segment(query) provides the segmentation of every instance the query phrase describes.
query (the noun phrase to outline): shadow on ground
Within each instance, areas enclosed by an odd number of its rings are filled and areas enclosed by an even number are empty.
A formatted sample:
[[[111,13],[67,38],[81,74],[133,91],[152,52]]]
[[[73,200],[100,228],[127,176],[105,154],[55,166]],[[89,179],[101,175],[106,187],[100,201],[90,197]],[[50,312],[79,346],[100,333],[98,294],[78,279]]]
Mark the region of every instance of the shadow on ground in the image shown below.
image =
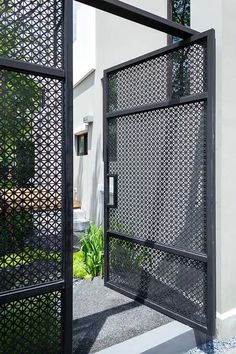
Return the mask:
[[[169,318],[143,305],[141,305],[120,294],[103,286],[103,279],[97,278],[92,281],[88,280],[79,281],[74,283],[74,310],[73,333],[73,353],[79,354],[93,353],[141,334],[158,327],[169,322]]]

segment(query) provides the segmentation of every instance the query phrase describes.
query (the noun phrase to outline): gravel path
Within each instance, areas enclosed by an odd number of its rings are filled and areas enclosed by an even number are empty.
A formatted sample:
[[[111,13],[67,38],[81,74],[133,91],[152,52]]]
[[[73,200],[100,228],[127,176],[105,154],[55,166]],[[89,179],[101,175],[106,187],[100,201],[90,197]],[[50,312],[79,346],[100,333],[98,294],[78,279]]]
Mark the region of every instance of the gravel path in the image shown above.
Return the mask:
[[[169,318],[145,306],[141,305],[130,299],[108,288],[104,287],[102,279],[97,278],[92,281],[88,280],[82,280],[74,283],[74,317],[73,326],[74,332],[73,349],[75,354],[82,354],[93,353],[151,330],[171,321]]]

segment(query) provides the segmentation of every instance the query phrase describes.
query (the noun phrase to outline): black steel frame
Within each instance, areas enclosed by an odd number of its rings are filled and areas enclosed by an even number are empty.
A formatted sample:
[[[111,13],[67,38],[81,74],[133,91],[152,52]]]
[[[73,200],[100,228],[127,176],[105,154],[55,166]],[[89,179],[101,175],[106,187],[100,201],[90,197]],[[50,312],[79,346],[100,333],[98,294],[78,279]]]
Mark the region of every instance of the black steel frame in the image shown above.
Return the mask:
[[[29,63],[12,59],[8,59],[0,57],[0,69],[28,74],[40,75],[44,77],[54,78],[63,81],[63,85],[64,91],[63,95],[64,107],[64,135],[63,140],[64,144],[63,149],[63,197],[63,280],[59,281],[55,281],[41,285],[30,286],[17,290],[5,292],[0,294],[0,305],[13,301],[27,298],[38,295],[50,293],[56,291],[62,291],[62,312],[63,322],[62,324],[63,332],[61,333],[63,345],[63,352],[67,354],[72,353],[72,217],[73,215],[72,204],[73,168],[73,97],[72,56],[72,20],[73,15],[72,10],[72,0],[64,0],[64,23],[63,27],[64,39],[64,66],[63,70]]]
[[[105,285],[121,293],[163,313],[211,336],[215,336],[216,300],[216,268],[215,264],[216,260],[215,249],[215,30],[211,30],[195,35],[188,39],[139,57],[108,69],[104,71],[103,88],[104,92],[103,99],[103,103],[104,117],[103,121],[104,147],[104,218],[105,240]],[[207,143],[207,178],[207,200],[206,204],[207,242],[207,255],[194,252],[187,252],[172,246],[168,246],[149,241],[145,241],[116,232],[108,229],[108,211],[111,206],[108,203],[109,190],[108,179],[109,174],[108,163],[108,122],[110,118],[125,116],[131,114],[167,107],[171,107],[185,103],[199,102],[204,100],[207,104],[207,135],[206,139]],[[207,263],[207,326],[201,325],[169,310],[161,307],[148,300],[135,295],[119,287],[109,283],[109,236],[115,236],[121,239],[131,241],[135,243],[143,245],[201,261]],[[207,60],[208,92],[184,97],[164,102],[137,107],[133,109],[129,109],[108,113],[108,76],[120,70],[162,54],[167,53],[198,41],[203,38],[207,38],[208,54]],[[119,197],[116,194],[115,201]]]
[[[198,33],[198,32],[192,29],[179,24],[173,22],[167,19],[161,17],[140,9],[136,7],[120,1],[116,0],[75,0],[77,1],[96,8],[129,20],[146,26],[160,31],[170,35],[185,39],[189,37]]]

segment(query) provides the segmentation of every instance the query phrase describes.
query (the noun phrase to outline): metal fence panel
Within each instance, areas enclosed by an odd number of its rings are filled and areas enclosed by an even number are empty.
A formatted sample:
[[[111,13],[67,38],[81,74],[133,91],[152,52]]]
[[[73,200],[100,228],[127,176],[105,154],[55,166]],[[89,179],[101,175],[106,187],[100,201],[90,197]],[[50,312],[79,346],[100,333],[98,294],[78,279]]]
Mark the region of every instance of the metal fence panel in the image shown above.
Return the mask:
[[[104,150],[105,172],[105,235],[106,239],[105,266],[105,284],[168,315],[212,335],[215,327],[215,299],[214,198],[214,31],[212,30],[123,64],[105,71],[104,78]]]
[[[0,7],[1,18],[0,25],[0,205],[0,353],[8,354],[31,353],[43,354],[48,353],[70,353],[72,337],[71,330],[72,323],[71,308],[71,225],[72,147],[69,142],[72,136],[72,116],[71,112],[72,86],[71,77],[72,65],[70,60],[72,40],[71,32],[72,2],[63,0],[33,1],[14,0],[1,2]]]

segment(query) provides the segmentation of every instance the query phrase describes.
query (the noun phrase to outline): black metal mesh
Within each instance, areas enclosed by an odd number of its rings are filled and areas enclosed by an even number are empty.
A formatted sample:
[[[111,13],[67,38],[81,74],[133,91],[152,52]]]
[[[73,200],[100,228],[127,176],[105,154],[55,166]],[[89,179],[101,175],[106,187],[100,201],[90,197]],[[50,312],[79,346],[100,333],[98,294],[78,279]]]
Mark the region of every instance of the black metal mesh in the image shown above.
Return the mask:
[[[205,134],[206,114],[206,107],[205,102],[197,102],[188,104],[110,119],[108,125],[109,142],[108,147],[109,173],[118,175],[118,203],[117,208],[109,209],[109,229],[129,235],[144,240],[151,240],[193,251],[206,252],[206,218],[205,214],[206,192],[206,138]]]
[[[58,354],[62,352],[62,338],[61,334],[62,330],[62,301],[60,292],[55,292],[51,293],[45,294],[6,303],[0,306],[0,354]]]
[[[62,68],[63,62],[63,0],[43,0],[39,1],[19,0],[7,1],[0,1],[0,27],[1,39],[0,56],[4,57],[52,67]]]
[[[139,106],[165,101],[174,98],[201,93],[207,91],[207,79],[206,64],[207,58],[206,41],[203,40],[177,50],[171,51],[164,54],[158,55],[152,58],[116,71],[108,75],[109,87],[109,97],[107,110],[110,112],[133,108]]]
[[[199,255],[198,260],[204,255],[207,260],[207,219],[206,215],[207,199],[207,99],[201,99],[199,95],[208,91],[207,72],[207,39],[203,39],[151,55],[145,59],[135,61],[131,64],[125,64],[118,69],[108,71],[108,95],[106,111],[113,114],[106,117],[108,123],[107,136],[107,175],[117,176],[117,183],[115,195],[116,205],[107,207],[108,247],[109,253],[107,281],[113,286],[142,299],[146,299],[154,305],[202,326],[207,326],[207,262],[196,260],[192,253]],[[178,98],[183,98],[183,103],[178,102]],[[149,106],[162,102],[160,106]],[[142,107],[142,111],[138,112],[138,107]],[[184,97],[192,95],[191,99]]]
[[[110,267],[109,278],[109,282],[143,299],[146,299],[158,305],[188,318],[201,324],[206,324],[206,315],[207,301],[205,289],[206,287],[206,264],[201,262],[161,251],[147,247],[114,237],[111,237],[109,243],[109,261]]]
[[[23,74],[1,69],[0,74],[0,165],[0,225],[0,291],[10,290],[36,284],[62,279],[62,242],[63,238],[62,229],[62,178],[63,172],[62,157],[63,131],[63,82],[55,79]]]

